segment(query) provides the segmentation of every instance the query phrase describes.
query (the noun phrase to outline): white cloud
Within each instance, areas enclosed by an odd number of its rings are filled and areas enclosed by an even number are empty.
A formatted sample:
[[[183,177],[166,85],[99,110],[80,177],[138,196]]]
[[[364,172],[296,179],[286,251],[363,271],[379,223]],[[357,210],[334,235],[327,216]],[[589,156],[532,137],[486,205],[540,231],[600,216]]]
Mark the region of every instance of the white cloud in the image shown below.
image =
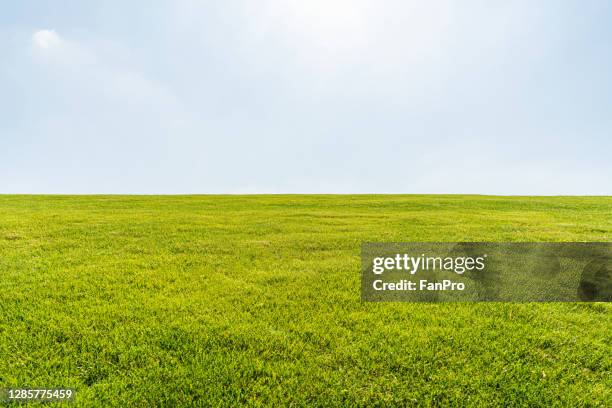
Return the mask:
[[[32,110],[40,109],[41,116],[37,121],[41,128],[54,129],[55,139],[62,139],[68,145],[77,145],[82,140],[100,144],[98,151],[103,151],[111,139],[124,144],[137,143],[137,134],[148,134],[150,144],[164,144],[168,135],[177,132],[189,119],[180,100],[170,86],[147,74],[146,67],[127,63],[116,50],[121,48],[101,38],[78,39],[49,30],[38,30],[31,35],[32,51],[30,55],[37,83],[30,94],[34,100],[30,104]],[[46,100],[39,100],[42,95]]]
[[[95,52],[88,47],[61,36],[54,30],[42,29],[34,32],[31,37],[32,51],[32,55],[39,63],[52,64],[58,64],[68,66],[73,65],[94,64],[98,61]]]
[[[126,106],[132,107],[142,105],[149,108],[153,105],[161,105],[160,109],[177,109],[178,101],[174,94],[159,82],[149,78],[135,67],[129,66],[119,63],[115,55],[102,47],[97,43],[78,41],[72,38],[61,37],[55,30],[42,29],[33,33],[32,38],[34,48],[33,59],[45,67],[47,74],[52,76],[56,84],[61,84],[64,88],[64,97],[68,98],[72,93],[80,100],[86,97],[94,99],[88,102],[99,102],[100,98],[113,101],[112,104],[117,107]]]
[[[34,45],[39,48],[44,49],[48,49],[62,45],[62,40],[58,34],[53,30],[42,29],[35,32],[32,36],[32,40]]]

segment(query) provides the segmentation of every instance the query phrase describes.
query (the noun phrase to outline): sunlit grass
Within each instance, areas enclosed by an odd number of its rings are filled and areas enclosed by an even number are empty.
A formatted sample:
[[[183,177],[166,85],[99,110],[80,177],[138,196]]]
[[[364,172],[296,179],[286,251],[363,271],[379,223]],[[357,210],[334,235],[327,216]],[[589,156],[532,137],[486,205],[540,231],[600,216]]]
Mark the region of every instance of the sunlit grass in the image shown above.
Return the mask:
[[[126,406],[195,404],[234,406],[238,404],[269,405],[442,405],[609,406],[611,401],[612,309],[608,304],[369,304],[360,302],[360,243],[369,241],[609,241],[612,230],[612,197],[353,196],[0,196],[0,357],[0,387],[76,387],[78,406]]]

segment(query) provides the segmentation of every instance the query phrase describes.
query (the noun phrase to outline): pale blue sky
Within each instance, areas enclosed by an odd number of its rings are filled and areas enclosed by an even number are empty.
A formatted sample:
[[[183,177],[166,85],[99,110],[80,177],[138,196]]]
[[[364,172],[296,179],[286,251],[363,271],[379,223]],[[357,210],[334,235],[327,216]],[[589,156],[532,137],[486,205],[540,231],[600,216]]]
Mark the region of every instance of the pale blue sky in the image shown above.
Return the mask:
[[[3,3],[0,15],[0,193],[472,193],[505,194],[612,194],[612,1],[419,1],[349,0],[97,1],[22,1]]]

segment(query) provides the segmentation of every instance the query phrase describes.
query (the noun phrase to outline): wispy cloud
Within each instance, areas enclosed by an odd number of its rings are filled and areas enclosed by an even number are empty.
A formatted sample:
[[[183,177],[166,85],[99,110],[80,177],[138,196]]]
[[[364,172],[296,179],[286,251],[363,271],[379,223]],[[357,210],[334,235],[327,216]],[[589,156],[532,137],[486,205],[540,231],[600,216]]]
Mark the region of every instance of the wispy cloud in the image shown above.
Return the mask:
[[[37,47],[41,49],[49,49],[54,47],[58,47],[62,45],[62,41],[58,34],[53,30],[42,29],[35,32],[32,37],[33,44]]]

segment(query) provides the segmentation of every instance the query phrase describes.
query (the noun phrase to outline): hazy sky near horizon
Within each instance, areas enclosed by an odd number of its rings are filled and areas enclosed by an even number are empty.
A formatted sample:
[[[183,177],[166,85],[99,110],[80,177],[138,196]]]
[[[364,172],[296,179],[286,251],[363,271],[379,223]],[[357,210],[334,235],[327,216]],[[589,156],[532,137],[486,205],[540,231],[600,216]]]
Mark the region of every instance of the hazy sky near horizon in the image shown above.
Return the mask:
[[[600,1],[343,0],[105,1],[23,1],[3,3],[0,20],[0,193],[472,193],[495,194],[612,194],[612,2]]]

